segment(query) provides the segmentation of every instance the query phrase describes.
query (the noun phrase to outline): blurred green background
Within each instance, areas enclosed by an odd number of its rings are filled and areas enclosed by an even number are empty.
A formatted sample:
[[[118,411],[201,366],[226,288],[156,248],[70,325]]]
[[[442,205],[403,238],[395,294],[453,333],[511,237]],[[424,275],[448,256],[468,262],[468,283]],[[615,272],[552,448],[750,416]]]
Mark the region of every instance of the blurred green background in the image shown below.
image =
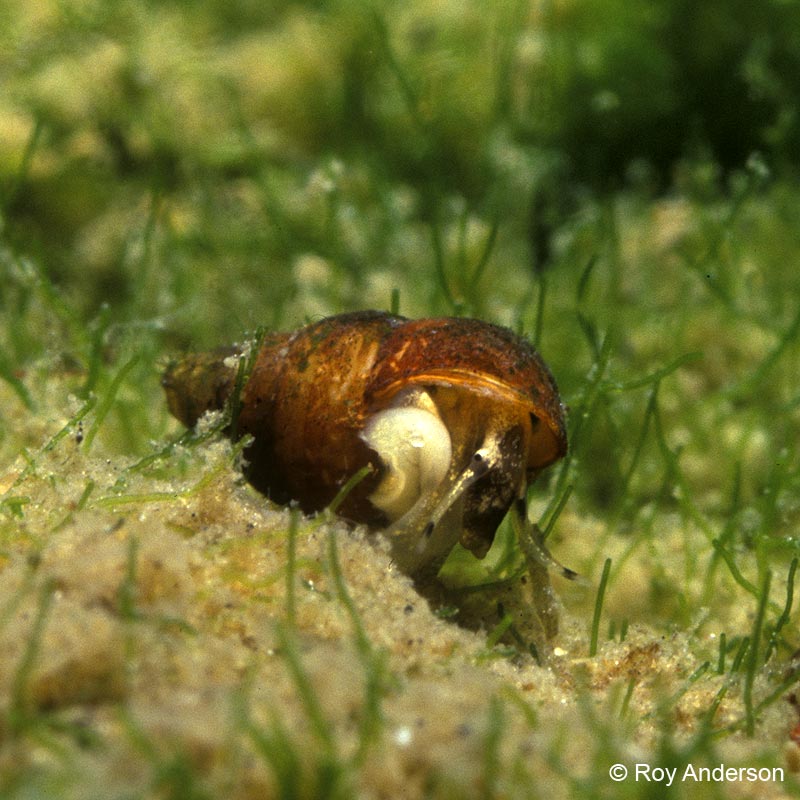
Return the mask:
[[[705,171],[703,191],[722,191],[753,156],[769,174],[796,169],[800,144],[796,86],[800,85],[800,8],[791,2],[576,0],[572,2],[226,2],[5,1],[0,38],[0,180],[4,237],[15,252],[33,257],[77,313],[90,319],[107,303],[117,320],[158,321],[193,343],[215,343],[256,325],[295,324],[299,316],[388,301],[392,287],[400,288],[402,309],[416,313],[459,311],[493,317],[528,288],[532,273],[552,258],[552,236],[567,220],[578,226],[581,208],[616,189],[663,193]],[[491,257],[476,280],[475,260],[495,224],[499,230]],[[430,225],[438,227],[445,276],[434,264]]]

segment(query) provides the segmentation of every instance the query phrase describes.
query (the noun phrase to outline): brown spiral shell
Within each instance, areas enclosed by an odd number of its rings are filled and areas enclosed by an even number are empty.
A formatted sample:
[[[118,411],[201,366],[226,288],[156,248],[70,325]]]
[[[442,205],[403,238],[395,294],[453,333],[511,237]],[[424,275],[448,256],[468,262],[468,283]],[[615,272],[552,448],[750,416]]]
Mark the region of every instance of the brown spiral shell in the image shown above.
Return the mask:
[[[441,506],[447,526],[459,529],[454,537],[480,557],[486,553],[498,524],[512,503],[540,470],[564,456],[567,446],[563,407],[552,375],[531,344],[507,329],[474,319],[454,318],[409,319],[381,312],[365,311],[328,317],[291,333],[268,334],[261,342],[237,405],[240,414],[231,429],[254,438],[246,452],[248,480],[258,489],[280,504],[295,499],[306,513],[324,509],[354,472],[371,463],[375,471],[352,490],[339,511],[346,518],[375,527],[398,523],[372,501],[388,471],[386,459],[369,444],[364,432],[378,413],[396,406],[423,407],[439,418],[451,435],[452,465],[443,483],[465,482],[463,493],[453,489],[453,500],[430,501],[430,508]],[[238,348],[189,356],[171,365],[162,378],[171,412],[189,427],[206,411],[222,408],[229,402],[236,382]],[[488,471],[463,476],[478,453],[491,455]],[[432,529],[421,500],[407,526]],[[439,563],[451,537],[435,547],[430,560]],[[409,568],[413,573],[426,558],[409,558]]]

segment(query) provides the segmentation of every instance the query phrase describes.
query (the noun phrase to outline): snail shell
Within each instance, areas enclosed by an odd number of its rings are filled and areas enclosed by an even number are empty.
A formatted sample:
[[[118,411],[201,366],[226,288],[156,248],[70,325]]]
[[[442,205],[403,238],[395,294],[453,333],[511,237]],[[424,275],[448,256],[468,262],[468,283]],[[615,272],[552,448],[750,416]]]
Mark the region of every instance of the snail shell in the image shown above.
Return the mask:
[[[329,317],[290,333],[268,334],[263,340],[241,394],[234,431],[254,437],[246,452],[249,482],[280,504],[295,499],[306,513],[324,509],[354,473],[369,463],[375,470],[349,493],[339,511],[345,518],[387,529],[396,562],[415,579],[436,572],[457,541],[482,558],[489,548],[500,521],[541,470],[566,454],[564,411],[551,373],[530,344],[509,330],[477,320],[457,318],[411,320],[381,312],[366,311]],[[171,412],[189,427],[207,410],[221,408],[230,400],[236,382],[238,349],[190,356],[169,366],[163,380]]]

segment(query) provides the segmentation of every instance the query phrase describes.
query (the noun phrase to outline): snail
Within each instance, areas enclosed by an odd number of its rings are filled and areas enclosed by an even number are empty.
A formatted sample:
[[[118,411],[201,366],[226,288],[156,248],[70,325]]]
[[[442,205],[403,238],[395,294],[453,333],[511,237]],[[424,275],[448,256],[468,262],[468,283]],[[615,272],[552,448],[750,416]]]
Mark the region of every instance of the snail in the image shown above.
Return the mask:
[[[555,631],[556,621],[545,564],[551,563],[538,538],[538,529],[527,522],[526,489],[540,471],[565,455],[567,445],[563,407],[552,375],[531,344],[506,328],[468,318],[432,318],[412,320],[382,312],[366,311],[327,317],[291,333],[269,333],[259,343],[248,374],[237,390],[238,362],[246,350],[236,347],[188,356],[169,365],[162,380],[171,414],[190,427],[207,411],[232,403],[231,434],[253,436],[245,451],[247,479],[276,503],[295,501],[309,514],[326,508],[354,474],[369,464],[372,471],[347,494],[337,512],[346,519],[385,531],[395,563],[420,586],[431,583],[457,541],[479,558],[485,557],[501,521],[511,508],[534,584],[538,582],[538,612],[547,638]]]

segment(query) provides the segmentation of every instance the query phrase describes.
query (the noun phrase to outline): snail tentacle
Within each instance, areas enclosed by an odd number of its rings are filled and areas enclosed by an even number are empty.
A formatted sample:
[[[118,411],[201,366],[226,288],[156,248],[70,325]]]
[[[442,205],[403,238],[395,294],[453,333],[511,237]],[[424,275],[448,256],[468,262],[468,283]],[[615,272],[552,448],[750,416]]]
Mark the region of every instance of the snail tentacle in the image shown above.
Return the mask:
[[[490,434],[479,449],[475,451],[466,466],[459,472],[451,468],[451,476],[440,482],[435,491],[420,494],[414,506],[387,529],[388,536],[395,545],[395,552],[413,572],[416,565],[441,563],[461,534],[460,523],[464,499],[468,489],[485,476],[501,462],[502,454],[497,436]]]
[[[555,572],[565,579],[576,582],[582,585],[588,585],[587,581],[577,572],[565,566],[555,559],[546,547],[542,533],[538,525],[531,522],[528,518],[524,499],[520,498],[514,504],[512,508],[512,518],[521,548],[528,564],[535,563]]]
[[[436,527],[446,513],[459,498],[478,480],[489,472],[493,466],[488,449],[483,449],[475,452],[467,467],[457,476],[446,493],[438,503],[432,512],[428,521],[423,530],[423,534],[417,547],[421,550],[425,544],[425,540],[430,537]]]

